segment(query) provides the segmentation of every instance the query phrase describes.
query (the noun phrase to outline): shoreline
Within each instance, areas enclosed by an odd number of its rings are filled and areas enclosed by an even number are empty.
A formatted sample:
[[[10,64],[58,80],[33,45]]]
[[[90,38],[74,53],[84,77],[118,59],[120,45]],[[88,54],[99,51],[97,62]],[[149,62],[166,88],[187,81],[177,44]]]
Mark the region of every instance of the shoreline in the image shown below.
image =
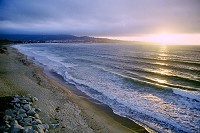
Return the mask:
[[[140,129],[142,133],[154,132],[153,130],[148,128],[149,127],[145,127],[145,129],[143,132],[142,129],[143,127],[141,123],[141,125],[128,118],[121,116],[113,112],[113,110],[107,105],[100,102],[95,99],[92,98],[88,96],[84,93],[77,89],[75,86],[68,83],[64,80],[62,76],[61,76],[55,72],[51,72],[47,70],[44,70],[44,73],[49,77],[55,80],[66,87],[73,93],[79,97],[83,98],[84,99],[91,104],[96,108],[102,111],[107,115],[108,115],[113,118],[113,120],[117,121],[117,122],[126,127],[134,131],[136,130],[140,131]]]
[[[7,71],[10,76],[6,77],[10,86],[10,91],[4,90],[4,94],[9,96],[15,93],[30,93],[41,99],[44,98],[37,106],[43,106],[45,105],[47,109],[41,108],[44,109],[43,115],[44,115],[43,121],[55,121],[51,117],[55,118],[59,120],[65,127],[60,129],[61,132],[71,132],[69,131],[78,132],[148,132],[145,129],[127,118],[122,117],[114,114],[110,108],[103,105],[96,104],[83,96],[80,96],[72,91],[69,86],[58,81],[46,73],[45,69],[29,60],[27,62],[19,61],[27,56],[21,54],[15,49],[8,46],[8,55],[2,55],[7,61],[6,57],[7,58],[11,59],[6,62],[8,68],[6,68]],[[22,80],[18,79],[14,82],[12,78],[16,78],[18,77],[22,77],[26,79],[28,83],[23,83]],[[56,113],[55,108],[59,105],[61,109],[60,113]],[[14,66],[9,66],[10,61],[16,65]],[[17,73],[20,72],[18,76],[12,77],[12,75]],[[70,116],[66,114],[72,114],[71,118],[63,118]],[[29,85],[32,89],[26,89]],[[70,112],[71,107],[74,112]],[[75,127],[75,131],[73,128],[75,125],[79,127]],[[13,74],[13,70],[17,69]],[[34,90],[37,85],[37,90]],[[3,67],[6,67],[5,63]],[[66,109],[70,109],[67,112]],[[0,86],[2,83],[0,81]],[[122,124],[126,123],[126,125]],[[50,96],[46,95],[49,94]],[[12,80],[12,82],[9,81]]]

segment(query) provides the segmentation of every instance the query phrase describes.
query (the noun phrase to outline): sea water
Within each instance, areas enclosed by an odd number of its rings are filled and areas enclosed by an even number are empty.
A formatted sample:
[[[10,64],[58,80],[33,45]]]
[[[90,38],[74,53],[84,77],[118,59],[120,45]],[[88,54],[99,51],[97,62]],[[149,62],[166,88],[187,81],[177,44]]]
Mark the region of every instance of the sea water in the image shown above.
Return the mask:
[[[73,84],[78,89],[87,95],[107,105],[117,114],[128,118],[143,124],[159,132],[191,132],[195,133],[200,132],[200,46],[178,46],[138,45],[110,44],[57,44],[45,43],[47,44],[26,44],[12,46],[19,50],[22,53],[42,64],[45,68],[62,76],[66,82]]]

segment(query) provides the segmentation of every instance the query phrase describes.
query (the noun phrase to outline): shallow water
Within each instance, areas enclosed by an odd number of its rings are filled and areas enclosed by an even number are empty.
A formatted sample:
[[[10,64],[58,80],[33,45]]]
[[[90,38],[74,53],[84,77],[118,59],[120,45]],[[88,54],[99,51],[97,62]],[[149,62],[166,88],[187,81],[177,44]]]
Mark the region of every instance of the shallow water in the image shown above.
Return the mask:
[[[111,107],[115,113],[129,118],[144,124],[153,129],[160,132],[200,132],[200,50],[200,46],[158,46],[111,44],[29,44],[25,45],[15,45],[14,47],[24,54],[42,64],[51,71],[55,72],[63,77],[67,82],[73,84],[81,91],[85,93],[89,96]]]

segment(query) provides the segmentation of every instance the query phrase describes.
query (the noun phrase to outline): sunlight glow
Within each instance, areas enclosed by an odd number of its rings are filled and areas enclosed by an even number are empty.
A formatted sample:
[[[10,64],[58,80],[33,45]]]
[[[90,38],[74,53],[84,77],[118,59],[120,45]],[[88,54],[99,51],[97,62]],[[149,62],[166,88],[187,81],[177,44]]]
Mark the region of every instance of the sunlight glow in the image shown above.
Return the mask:
[[[164,75],[170,75],[171,73],[171,71],[170,70],[159,68],[161,69],[155,70],[153,70],[153,72],[158,73]]]
[[[120,36],[116,37],[112,36],[106,36],[106,38],[121,40],[134,41],[150,42],[154,42],[155,44],[164,45],[178,44],[181,45],[200,45],[200,34],[178,34],[172,33],[162,32],[160,33],[144,34],[139,34],[130,36]]]
[[[150,40],[152,42],[154,42],[160,45],[166,45],[175,44],[179,44],[183,43],[182,41],[184,40],[184,36],[179,34],[172,34],[165,32],[163,32],[159,34],[154,34],[147,37],[149,41]],[[192,43],[192,40],[191,41]]]
[[[160,62],[156,62],[154,63],[162,66],[168,66],[168,64]]]
[[[158,59],[165,60],[167,60],[168,54],[167,55],[168,51],[168,50],[166,46],[165,45],[161,45],[163,46],[160,46],[160,48],[158,52],[159,52],[158,57]],[[170,73],[171,71],[167,69],[165,69],[161,67],[162,68],[160,68],[156,70],[152,70],[153,72],[163,75],[170,75]],[[159,35],[161,36],[159,41],[163,42],[161,43],[166,43],[168,40],[168,36],[169,38],[168,34],[163,34]],[[159,83],[163,84],[167,83],[167,81],[159,78],[160,77],[156,78],[153,80]]]
[[[166,80],[158,79],[157,78],[153,80],[159,83],[167,83],[167,81]]]
[[[153,38],[154,42],[158,42],[157,43],[165,45],[168,44],[175,42],[176,42],[176,37],[174,35],[166,33],[162,33],[154,36],[152,36],[152,40]]]

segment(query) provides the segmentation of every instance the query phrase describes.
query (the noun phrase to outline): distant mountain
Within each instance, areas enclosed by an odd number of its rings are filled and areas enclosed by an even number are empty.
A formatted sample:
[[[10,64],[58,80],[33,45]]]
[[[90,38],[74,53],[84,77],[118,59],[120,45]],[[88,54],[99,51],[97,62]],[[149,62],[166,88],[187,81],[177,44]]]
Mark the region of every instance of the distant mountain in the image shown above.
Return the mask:
[[[97,38],[86,36],[82,36],[80,37],[72,35],[28,35],[12,34],[0,34],[0,40],[8,40],[23,41],[40,42],[106,42],[113,41],[109,39]]]
[[[13,34],[1,34],[0,37],[1,40],[5,39],[10,40],[30,41],[30,40],[33,41],[41,41],[56,40],[76,40],[80,38],[80,37],[75,36],[71,35],[29,35]]]
[[[9,40],[16,41],[29,42],[33,43],[36,42],[45,42],[62,43],[88,43],[86,42],[95,43],[117,43],[134,44],[146,44],[146,42],[130,41],[116,40],[105,38],[98,38],[86,36],[80,36],[80,37],[72,35],[31,35],[13,34],[0,34],[0,40]]]

